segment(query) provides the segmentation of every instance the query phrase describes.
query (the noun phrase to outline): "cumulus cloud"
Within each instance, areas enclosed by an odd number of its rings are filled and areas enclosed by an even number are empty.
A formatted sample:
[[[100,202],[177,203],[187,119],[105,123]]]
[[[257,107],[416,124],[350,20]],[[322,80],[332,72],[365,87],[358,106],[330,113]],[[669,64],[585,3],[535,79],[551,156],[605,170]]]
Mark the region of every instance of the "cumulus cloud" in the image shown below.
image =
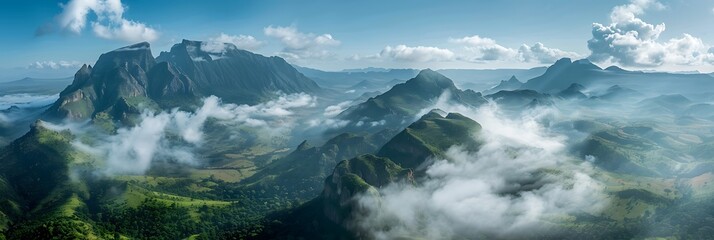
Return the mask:
[[[71,0],[67,3],[62,5],[63,11],[56,17],[58,27],[62,30],[77,34],[79,34],[86,28],[89,21],[95,35],[101,38],[118,40],[130,42],[151,41],[158,39],[159,35],[158,31],[141,22],[125,19],[123,15],[126,9],[120,0]],[[42,34],[46,32],[46,27],[38,28],[38,34]],[[94,14],[95,18],[90,21],[90,13]]]
[[[650,24],[638,17],[644,14],[646,10],[665,8],[662,4],[654,0],[632,0],[630,3],[614,7],[610,14],[610,24],[593,23],[592,32],[592,37],[588,42],[588,47],[591,52],[590,59],[594,61],[618,63],[628,66],[659,66],[667,64],[686,65],[697,65],[714,61],[714,54],[711,47],[704,43],[701,39],[685,33],[679,38],[674,38],[661,42],[659,38],[666,28],[664,23],[656,24]]]
[[[518,51],[521,59],[526,62],[552,63],[563,57],[576,58],[582,57],[580,55],[574,52],[565,51],[558,49],[545,47],[542,43],[538,42],[531,46],[525,45],[525,44],[520,47]]]
[[[280,41],[284,46],[283,50],[277,54],[284,57],[293,59],[312,58],[324,58],[330,56],[331,54],[326,48],[340,45],[340,41],[336,39],[330,34],[325,33],[325,34],[318,35],[311,33],[305,33],[301,32],[294,26],[283,27],[279,26],[275,27],[271,25],[263,29],[266,36],[274,38]]]
[[[517,51],[513,49],[505,47],[496,43],[496,41],[490,38],[481,37],[477,35],[476,35],[455,39],[451,39],[450,42],[462,44],[466,45],[467,49],[478,54],[475,58],[477,60],[501,60],[512,59],[517,56]]]
[[[201,50],[208,52],[215,53],[220,53],[225,52],[226,48],[226,43],[232,44],[236,46],[237,48],[254,51],[262,47],[265,43],[256,39],[255,37],[248,35],[229,35],[222,32],[220,35],[214,38],[211,38],[206,41],[202,43]]]
[[[551,63],[560,58],[566,57],[577,58],[579,54],[558,49],[545,47],[542,43],[538,42],[531,46],[524,44],[517,49],[510,48],[500,45],[493,39],[476,35],[453,39],[450,39],[450,42],[463,45],[472,54],[461,58],[470,61],[476,62],[497,61],[517,61],[528,62]]]
[[[445,61],[449,61],[454,57],[454,53],[450,50],[436,47],[432,47],[422,46],[411,47],[404,45],[398,45],[394,47],[387,46],[380,52],[379,57],[385,58],[389,58],[400,61],[415,62]]]
[[[105,159],[105,165],[104,174],[144,174],[155,161],[169,161],[192,165],[200,164],[193,151],[204,143],[203,128],[208,119],[214,119],[220,124],[228,126],[248,126],[254,129],[258,129],[262,134],[287,134],[294,125],[294,121],[291,117],[294,113],[294,109],[312,107],[316,104],[316,97],[301,93],[288,95],[284,94],[273,100],[255,105],[223,104],[219,98],[212,96],[204,99],[202,106],[193,112],[180,111],[176,109],[156,113],[147,110],[141,114],[141,119],[137,125],[118,129],[117,134],[102,138],[90,145],[79,141],[73,143],[78,149]],[[72,133],[83,133],[83,129],[74,129]]]
[[[557,221],[568,215],[584,212],[596,212],[606,205],[602,184],[590,177],[592,167],[589,162],[578,161],[567,153],[567,137],[551,130],[543,123],[545,119],[552,118],[554,109],[545,108],[526,111],[515,117],[506,116],[495,104],[488,104],[477,109],[459,105],[452,105],[447,100],[437,101],[434,107],[450,112],[458,112],[478,121],[484,128],[473,136],[484,143],[477,152],[470,152],[459,146],[452,146],[446,153],[444,159],[434,159],[434,163],[426,169],[426,176],[415,185],[407,183],[394,183],[380,189],[380,197],[364,196],[357,199],[362,209],[356,218],[355,226],[374,239],[394,239],[415,237],[429,239],[450,239],[468,236],[479,238],[514,238],[530,236],[557,227]]]
[[[28,65],[28,68],[35,69],[65,69],[67,68],[74,69],[78,68],[82,66],[82,63],[77,61],[66,61],[62,60],[60,61],[37,61]]]

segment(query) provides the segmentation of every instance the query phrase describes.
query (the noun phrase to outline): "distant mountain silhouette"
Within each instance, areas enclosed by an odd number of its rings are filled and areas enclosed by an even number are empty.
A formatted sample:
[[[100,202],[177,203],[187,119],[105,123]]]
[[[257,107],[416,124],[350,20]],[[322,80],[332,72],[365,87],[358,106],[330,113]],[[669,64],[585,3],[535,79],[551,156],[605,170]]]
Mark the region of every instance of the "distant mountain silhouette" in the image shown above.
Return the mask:
[[[529,89],[544,93],[557,93],[564,90],[574,83],[580,84],[585,87],[599,87],[617,85],[645,92],[658,92],[676,88],[684,92],[695,93],[702,93],[714,88],[714,77],[707,74],[689,74],[654,72],[628,71],[616,66],[611,66],[605,69],[602,69],[588,60],[584,59],[573,61],[568,58],[562,58],[549,67],[542,75],[531,79],[524,83],[522,89]]]

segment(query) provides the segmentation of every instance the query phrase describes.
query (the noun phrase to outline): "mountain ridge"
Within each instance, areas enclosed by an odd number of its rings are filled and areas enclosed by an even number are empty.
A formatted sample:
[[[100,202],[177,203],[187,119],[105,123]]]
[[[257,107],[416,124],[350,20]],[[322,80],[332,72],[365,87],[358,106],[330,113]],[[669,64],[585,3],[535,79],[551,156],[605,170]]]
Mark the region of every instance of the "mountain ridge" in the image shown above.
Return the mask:
[[[184,40],[174,45],[169,52],[162,52],[157,58],[153,57],[149,43],[143,42],[116,49],[101,55],[94,66],[84,64],[75,74],[73,82],[60,93],[60,97],[46,113],[46,119],[62,119],[67,118],[75,120],[86,119],[100,112],[120,112],[112,116],[116,118],[123,118],[124,103],[156,102],[165,108],[194,105],[201,97],[213,95],[220,97],[225,103],[254,104],[273,97],[280,92],[285,94],[298,93],[319,94],[322,90],[316,83],[300,73],[283,59],[278,57],[267,57],[239,49],[232,44],[226,43],[222,51],[215,53],[200,50],[206,42]]]

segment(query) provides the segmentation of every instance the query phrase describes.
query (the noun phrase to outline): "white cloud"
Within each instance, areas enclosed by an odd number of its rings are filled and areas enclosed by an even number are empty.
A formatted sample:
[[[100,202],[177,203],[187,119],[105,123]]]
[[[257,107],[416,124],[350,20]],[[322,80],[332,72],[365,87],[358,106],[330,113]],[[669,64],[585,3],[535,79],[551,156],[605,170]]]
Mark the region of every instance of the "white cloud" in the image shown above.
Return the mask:
[[[258,49],[265,45],[265,43],[256,39],[255,37],[248,35],[230,35],[222,33],[218,36],[210,39],[202,43],[201,50],[208,52],[215,53],[221,53],[225,51],[226,47],[225,43],[233,44],[238,48],[253,51]]]
[[[203,100],[203,105],[194,112],[187,112],[176,109],[156,113],[148,111],[142,112],[140,122],[135,126],[118,129],[116,134],[94,142],[91,146],[79,141],[73,143],[78,149],[98,156],[106,161],[105,174],[127,173],[134,174],[144,174],[155,161],[174,161],[180,163],[193,165],[198,163],[193,151],[204,143],[203,127],[208,119],[215,119],[217,123],[229,126],[248,126],[259,131],[259,138],[287,135],[296,122],[292,116],[294,109],[313,107],[316,103],[316,98],[305,93],[287,95],[281,94],[278,98],[261,104],[249,105],[223,104],[219,98],[211,96]],[[75,134],[83,132],[87,129],[72,129]]]
[[[473,136],[484,143],[477,152],[469,152],[458,146],[451,147],[445,154],[445,159],[435,159],[434,163],[426,169],[426,177],[416,185],[405,183],[394,183],[380,189],[380,198],[367,194],[359,198],[360,208],[355,225],[375,239],[421,238],[428,239],[449,239],[471,236],[500,239],[523,238],[544,231],[554,230],[558,225],[554,222],[568,215],[584,212],[595,213],[607,204],[602,184],[590,177],[592,166],[587,162],[579,162],[567,153],[568,138],[554,132],[542,123],[550,120],[555,109],[537,109],[526,111],[519,116],[510,117],[500,111],[495,104],[487,104],[477,109],[459,105],[453,105],[446,100],[437,102],[434,107],[450,112],[458,112],[478,121],[484,128]],[[547,169],[560,169],[561,171],[542,171]]]
[[[271,26],[264,28],[264,33],[265,35],[279,40],[284,46],[283,50],[277,54],[286,58],[293,59],[316,58],[324,58],[333,55],[324,48],[340,45],[340,41],[336,39],[330,34],[324,34],[318,35],[311,33],[305,33],[301,32],[294,26],[283,27],[279,26],[275,27]]]
[[[520,47],[518,51],[522,60],[526,62],[552,63],[563,57],[576,58],[582,57],[580,55],[574,52],[569,52],[558,49],[545,47],[542,43],[538,42],[531,46],[525,45],[525,44]]]
[[[327,117],[332,117],[336,116],[340,113],[344,111],[347,107],[349,107],[352,101],[345,101],[334,105],[332,105],[325,108],[324,111],[323,115]]]
[[[661,42],[659,38],[666,28],[664,23],[654,25],[646,22],[639,18],[648,9],[663,9],[664,5],[654,0],[633,0],[628,4],[614,7],[610,15],[611,24],[607,25],[593,22],[592,37],[587,43],[591,53],[590,57],[593,61],[617,63],[628,66],[652,67],[670,64],[679,65],[698,65],[714,62],[714,55],[711,46],[704,44],[701,39],[685,33],[681,38],[674,38]]]
[[[168,113],[153,114],[146,111],[142,116],[142,122],[132,128],[118,130],[117,134],[111,137],[108,142],[95,148],[106,156],[107,171],[111,173],[144,173],[151,165],[157,154],[165,155],[182,150],[171,146],[177,146],[175,145],[166,143],[165,134],[165,130],[172,119]],[[183,162],[194,162],[193,156],[186,158],[179,158]],[[162,151],[166,148],[170,148],[170,150]]]
[[[496,43],[496,41],[492,39],[478,36],[479,35],[474,35],[456,39],[450,39],[450,42],[462,44],[466,45],[467,49],[477,54],[474,59],[484,61],[501,60],[505,60],[514,59],[517,55],[517,51],[513,49],[505,47]]]
[[[337,119],[332,118],[338,115],[349,107],[352,102],[350,101],[345,101],[337,104],[328,106],[324,109],[323,114],[324,117],[313,118],[306,121],[307,128],[314,128],[331,129],[340,128],[345,126],[351,122],[347,120]]]
[[[557,59],[565,57],[578,58],[579,54],[573,52],[569,52],[558,49],[545,47],[542,43],[538,42],[531,46],[524,44],[518,49],[509,48],[498,44],[495,40],[477,35],[473,35],[455,39],[450,39],[450,42],[464,45],[471,54],[460,58],[469,61],[477,62],[498,61],[511,61],[526,62],[549,63],[555,62]]]
[[[92,29],[95,35],[101,38],[118,40],[130,42],[151,41],[158,39],[159,33],[154,29],[141,22],[125,19],[123,15],[125,7],[120,0],[71,0],[66,4],[62,5],[63,11],[57,17],[59,28],[73,33],[80,34],[86,27],[89,20],[89,12],[93,13],[96,17],[91,23]]]
[[[115,23],[104,24],[97,22],[92,23],[93,30],[96,36],[107,39],[113,39],[128,42],[153,41],[158,39],[158,32],[142,23],[124,19],[119,22]]]
[[[28,65],[28,68],[35,69],[56,69],[69,68],[73,69],[78,68],[82,66],[82,63],[77,61],[66,61],[62,60],[60,61],[37,61]]]
[[[312,119],[307,121],[307,124],[309,128],[314,128],[319,127],[323,129],[334,129],[343,127],[350,123],[350,121],[346,120],[327,118],[322,118],[318,119]]]
[[[386,124],[386,120],[382,120],[378,121],[374,121],[370,122],[370,125],[371,127],[382,126]]]
[[[429,47],[423,46],[411,47],[404,45],[398,45],[394,47],[387,46],[380,52],[379,56],[383,58],[390,58],[395,60],[411,62],[419,62],[442,61],[448,61],[453,59],[454,54],[451,50],[435,47]]]

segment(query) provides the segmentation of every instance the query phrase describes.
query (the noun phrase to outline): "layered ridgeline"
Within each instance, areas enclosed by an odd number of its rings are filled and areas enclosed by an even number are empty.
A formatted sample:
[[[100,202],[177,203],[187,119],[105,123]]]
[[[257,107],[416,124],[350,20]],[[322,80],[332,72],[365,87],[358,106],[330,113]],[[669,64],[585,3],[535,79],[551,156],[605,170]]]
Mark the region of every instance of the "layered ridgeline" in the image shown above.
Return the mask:
[[[628,71],[618,67],[614,66],[603,69],[586,59],[573,61],[568,58],[562,58],[549,67],[542,75],[531,79],[524,83],[520,88],[534,90],[545,93],[557,93],[568,88],[571,84],[576,83],[587,88],[606,88],[613,85],[619,85],[624,87],[631,88],[646,92],[665,92],[676,89],[682,93],[702,93],[711,92],[714,87],[714,77],[707,74],[684,74],[656,72]]]
[[[47,118],[56,118],[85,119],[101,112],[106,112],[117,118],[136,111],[141,104],[145,107],[156,106],[164,108],[189,105],[194,103],[202,97],[214,95],[229,103],[254,104],[270,98],[278,92],[289,94],[302,92],[310,94],[319,92],[320,88],[317,84],[297,71],[283,59],[278,57],[267,57],[239,49],[228,43],[219,44],[185,40],[173,46],[169,52],[162,52],[157,59],[153,57],[149,43],[144,42],[121,48],[101,55],[93,67],[85,65],[76,73],[72,84],[62,91],[59,98],[48,111]]]
[[[489,94],[494,93],[505,90],[508,91],[519,89],[522,87],[523,83],[516,78],[516,76],[510,76],[512,77],[507,80],[501,80],[501,82],[497,85],[489,89],[484,91],[484,94]]]
[[[478,106],[486,102],[481,94],[472,90],[462,90],[457,88],[452,80],[433,70],[428,69],[420,71],[417,76],[403,83],[396,85],[383,94],[371,98],[360,104],[350,107],[336,117],[350,123],[342,131],[362,131],[373,132],[385,128],[400,129],[417,119],[420,111],[436,104],[440,97],[453,102],[467,106]]]
[[[278,221],[273,221],[257,238],[265,239],[295,237],[310,239],[351,239],[360,233],[353,232],[351,215],[359,210],[359,205],[354,197],[360,194],[369,194],[379,199],[378,189],[396,181],[418,182],[432,159],[439,159],[450,146],[459,145],[471,150],[477,150],[481,144],[472,137],[481,130],[481,125],[471,119],[457,113],[445,113],[439,110],[433,110],[410,125],[381,147],[377,154],[365,154],[339,163],[324,181],[324,187],[320,196],[295,209],[272,216]]]
[[[374,134],[366,134],[344,133],[334,137],[321,146],[312,146],[306,141],[302,142],[295,150],[286,156],[271,163],[259,172],[241,182],[246,185],[245,189],[254,190],[277,188],[286,189],[288,196],[306,200],[311,199],[320,194],[325,178],[332,173],[333,169],[340,161],[352,158],[363,154],[374,153],[395,135],[397,131],[388,129]]]
[[[420,175],[418,168],[412,171],[411,166],[423,166],[429,157],[442,155],[448,146],[460,144],[479,146],[470,136],[481,128],[477,123],[456,113],[445,115],[434,110],[395,136],[390,130],[368,135],[345,133],[330,140],[321,147],[311,147],[306,143],[301,144],[294,152],[275,162],[239,184],[226,183],[219,176],[195,180],[181,177],[135,176],[119,176],[115,178],[95,178],[93,169],[96,164],[91,158],[71,145],[77,140],[69,131],[59,130],[47,123],[38,120],[29,133],[1,150],[0,157],[5,164],[0,167],[0,193],[3,197],[3,204],[0,208],[0,232],[11,239],[48,238],[59,236],[82,239],[124,237],[176,239],[200,233],[203,238],[212,239],[217,230],[250,229],[241,222],[256,221],[253,211],[266,211],[283,208],[274,204],[278,198],[313,198],[324,185],[322,196],[295,210],[307,214],[317,214],[315,221],[329,221],[324,224],[336,224],[341,227],[324,233],[329,235],[344,228],[345,215],[338,212],[349,212],[351,206],[339,201],[375,186],[379,187],[393,181]],[[280,195],[254,193],[276,188],[281,189]],[[327,175],[336,182],[322,183]],[[321,202],[315,210],[315,202]],[[249,194],[258,194],[256,199]],[[307,213],[301,209],[310,208]]]

